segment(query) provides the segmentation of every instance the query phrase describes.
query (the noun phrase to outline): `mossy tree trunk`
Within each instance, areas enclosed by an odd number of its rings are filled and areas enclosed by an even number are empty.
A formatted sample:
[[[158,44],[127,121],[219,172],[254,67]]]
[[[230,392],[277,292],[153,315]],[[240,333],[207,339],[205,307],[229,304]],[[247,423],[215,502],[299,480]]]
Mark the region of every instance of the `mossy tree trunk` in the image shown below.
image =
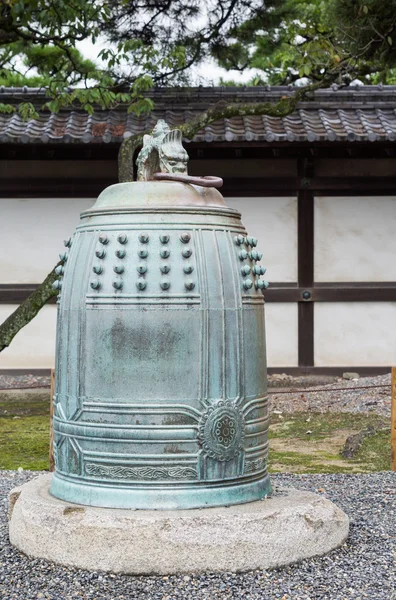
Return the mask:
[[[229,104],[223,101],[217,103],[190,121],[180,127],[184,138],[191,139],[204,127],[222,118],[231,118],[237,116],[266,115],[281,118],[293,113],[301,100],[308,99],[314,90],[328,85],[331,81],[321,81],[298,89],[292,94],[282,97],[278,102],[242,103],[237,102]],[[58,293],[51,286],[58,277],[55,272],[55,267],[42,283],[37,288],[0,326],[0,352],[9,346],[15,335],[35,317],[48,300]],[[123,141],[120,148],[118,158],[119,182],[134,181],[134,154],[143,142],[143,136],[136,135],[128,138]]]
[[[55,272],[56,267],[63,263],[59,262],[47,276],[43,282],[36,289],[4,322],[0,325],[0,352],[9,346],[16,334],[34,318],[45,304],[58,293],[52,286],[58,276]]]

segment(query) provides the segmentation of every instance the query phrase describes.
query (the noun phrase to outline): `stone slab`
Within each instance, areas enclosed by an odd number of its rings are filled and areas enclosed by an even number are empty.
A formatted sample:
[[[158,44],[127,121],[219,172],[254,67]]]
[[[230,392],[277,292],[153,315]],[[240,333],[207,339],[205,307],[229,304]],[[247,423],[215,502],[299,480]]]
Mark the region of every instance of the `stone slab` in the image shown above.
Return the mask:
[[[327,499],[315,494],[290,488],[279,489],[273,497],[260,501],[227,507],[170,511],[108,509],[78,505],[59,500],[49,494],[51,474],[44,474],[10,492],[10,512],[9,533],[11,543],[28,556],[45,559],[65,565],[97,571],[132,574],[153,574],[194,573],[206,571],[242,571],[286,565],[313,556],[322,555],[341,545],[348,536],[349,521],[345,513]]]

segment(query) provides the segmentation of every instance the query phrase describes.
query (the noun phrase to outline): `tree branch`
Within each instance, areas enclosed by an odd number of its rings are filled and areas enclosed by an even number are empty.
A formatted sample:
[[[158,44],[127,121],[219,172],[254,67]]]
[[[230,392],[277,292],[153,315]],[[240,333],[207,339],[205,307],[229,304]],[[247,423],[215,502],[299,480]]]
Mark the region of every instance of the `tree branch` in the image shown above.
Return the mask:
[[[224,102],[219,102],[199,115],[189,122],[179,127],[182,132],[184,138],[191,140],[198,132],[206,126],[222,118],[231,118],[235,116],[267,115],[280,118],[284,117],[294,112],[298,103],[304,99],[315,90],[327,84],[322,81],[318,82],[299,88],[291,95],[282,97],[278,102],[242,103],[223,104]],[[121,182],[133,181],[134,177],[133,164],[133,158],[136,150],[142,143],[142,135],[135,135],[124,140],[121,144],[118,156],[119,180]]]
[[[50,298],[58,294],[56,290],[52,288],[52,284],[59,278],[55,272],[55,268],[48,274],[46,278],[26,300],[0,325],[0,352],[9,346],[11,342],[18,332],[33,319]],[[63,264],[61,261],[56,266]]]

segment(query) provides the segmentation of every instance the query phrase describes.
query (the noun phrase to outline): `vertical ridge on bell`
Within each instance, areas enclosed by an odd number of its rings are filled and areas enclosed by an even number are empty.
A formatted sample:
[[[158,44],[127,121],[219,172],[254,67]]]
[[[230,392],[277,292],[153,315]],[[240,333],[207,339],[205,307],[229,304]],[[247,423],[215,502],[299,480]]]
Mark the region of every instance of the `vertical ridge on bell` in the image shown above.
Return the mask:
[[[91,228],[89,233],[76,232],[68,260],[60,302],[61,312],[70,317],[61,319],[62,323],[58,349],[59,357],[58,364],[59,370],[56,375],[56,379],[60,378],[56,393],[61,403],[62,394],[66,394],[68,399],[66,404],[61,404],[67,419],[82,407],[81,395],[83,378],[80,368],[83,361],[82,356],[84,352],[84,337],[83,332],[86,321],[86,294],[93,291],[89,286],[91,275],[92,260],[96,262],[94,255],[98,242],[96,229]]]
[[[240,262],[234,258],[234,250],[232,242],[232,236],[231,232],[227,235],[228,243],[228,255],[230,263],[229,272],[230,270],[230,286],[232,286],[232,292],[227,291],[228,301],[235,310],[231,330],[233,333],[234,343],[227,343],[227,351],[230,363],[234,365],[234,371],[236,375],[234,381],[228,383],[227,396],[241,399],[236,404],[242,403],[245,396],[245,388],[244,383],[245,379],[244,364],[243,360],[244,354],[244,341],[245,339],[244,328],[243,295],[240,290]],[[240,457],[244,461],[245,457]]]

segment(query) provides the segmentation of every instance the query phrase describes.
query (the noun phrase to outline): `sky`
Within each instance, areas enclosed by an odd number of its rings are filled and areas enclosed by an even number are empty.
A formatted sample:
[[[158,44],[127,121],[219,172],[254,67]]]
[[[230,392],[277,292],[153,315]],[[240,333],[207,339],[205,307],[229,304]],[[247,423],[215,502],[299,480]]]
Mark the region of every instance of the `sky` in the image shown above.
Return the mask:
[[[206,86],[219,85],[221,78],[239,83],[246,83],[254,77],[257,73],[257,69],[247,69],[242,73],[235,70],[227,71],[226,69],[219,67],[213,59],[207,59],[202,64],[192,67],[189,71],[192,85],[201,85]],[[193,36],[195,32],[199,31],[208,24],[208,12],[218,0],[201,0],[201,13],[193,19],[189,19],[184,25],[187,32]],[[77,46],[84,56],[97,62],[97,54],[108,45],[99,39],[94,46],[90,40],[85,40],[79,44]],[[150,17],[143,12],[140,19],[146,20]]]
[[[214,60],[206,60],[201,64],[190,69],[192,81],[192,85],[201,85],[206,86],[219,85],[221,78],[234,81],[238,83],[245,83],[252,79],[257,73],[257,69],[246,69],[243,73],[233,70],[228,71],[218,66]],[[98,40],[95,45],[89,40],[85,40],[77,43],[77,47],[85,57],[98,62],[98,53],[108,45]]]

